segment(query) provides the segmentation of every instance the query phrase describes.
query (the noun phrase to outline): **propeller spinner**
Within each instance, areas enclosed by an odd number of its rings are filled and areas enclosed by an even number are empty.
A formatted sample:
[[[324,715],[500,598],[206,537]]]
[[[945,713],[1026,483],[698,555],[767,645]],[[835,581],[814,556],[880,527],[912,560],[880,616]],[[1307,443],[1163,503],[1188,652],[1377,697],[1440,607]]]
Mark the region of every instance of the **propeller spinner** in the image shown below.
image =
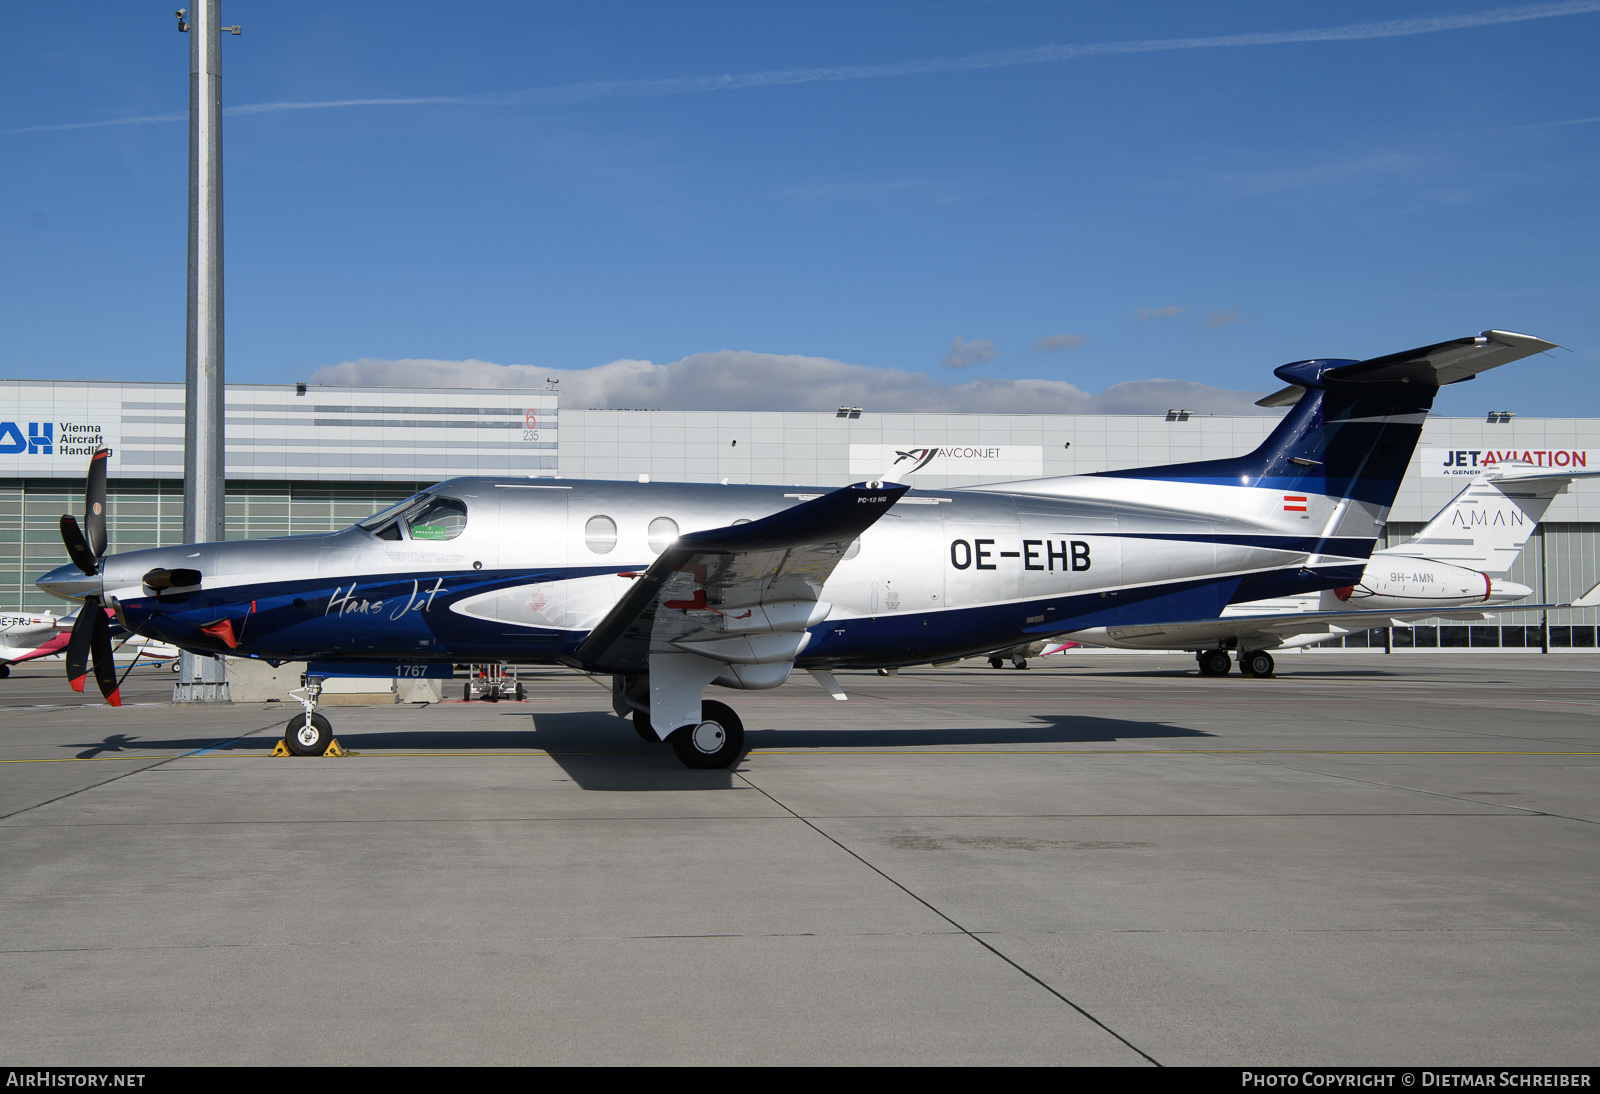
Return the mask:
[[[108,618],[101,596],[91,593],[85,597],[68,642],[65,658],[67,676],[72,689],[82,693],[91,662],[98,687],[110,705],[121,706],[119,685],[113,659]],[[107,550],[106,511],[106,467],[109,451],[101,448],[92,455],[87,482],[85,521],[87,536],[72,514],[63,515],[60,524],[63,541],[73,563],[88,576],[99,576],[101,560]]]

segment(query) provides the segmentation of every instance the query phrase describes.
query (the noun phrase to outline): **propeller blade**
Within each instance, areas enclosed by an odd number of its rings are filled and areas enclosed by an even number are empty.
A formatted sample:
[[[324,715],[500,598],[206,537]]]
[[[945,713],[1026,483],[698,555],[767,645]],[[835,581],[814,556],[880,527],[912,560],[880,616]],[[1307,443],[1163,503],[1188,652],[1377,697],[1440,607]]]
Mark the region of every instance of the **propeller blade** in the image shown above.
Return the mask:
[[[114,662],[110,636],[109,622],[105,612],[96,600],[93,616],[94,621],[91,644],[93,667],[98,687],[109,704],[115,708],[121,705],[119,682]]]
[[[91,550],[75,518],[69,514],[61,516],[60,527],[63,541],[72,562],[87,575],[93,576],[98,573],[96,557]]]
[[[72,629],[65,655],[66,672],[70,685],[75,692],[83,692],[95,626],[94,621],[95,617],[104,618],[98,597],[88,596],[85,600]]]
[[[101,448],[92,455],[88,476],[86,495],[86,531],[88,545],[96,561],[105,554],[107,547],[106,514],[106,481],[109,450]]]

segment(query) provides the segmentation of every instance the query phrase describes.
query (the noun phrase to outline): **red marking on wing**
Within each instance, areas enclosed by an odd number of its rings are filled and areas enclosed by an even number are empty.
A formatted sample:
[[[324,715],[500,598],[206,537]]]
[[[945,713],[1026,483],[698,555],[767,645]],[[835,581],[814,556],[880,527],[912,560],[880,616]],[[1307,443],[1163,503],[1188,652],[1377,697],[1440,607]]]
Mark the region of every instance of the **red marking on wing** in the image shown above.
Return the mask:
[[[1348,586],[1336,589],[1335,588],[1334,593],[1337,599],[1341,601],[1348,601],[1353,594],[1354,586]]]
[[[706,593],[702,587],[695,590],[693,600],[672,600],[663,602],[663,607],[680,610],[710,610],[714,611],[706,601]]]

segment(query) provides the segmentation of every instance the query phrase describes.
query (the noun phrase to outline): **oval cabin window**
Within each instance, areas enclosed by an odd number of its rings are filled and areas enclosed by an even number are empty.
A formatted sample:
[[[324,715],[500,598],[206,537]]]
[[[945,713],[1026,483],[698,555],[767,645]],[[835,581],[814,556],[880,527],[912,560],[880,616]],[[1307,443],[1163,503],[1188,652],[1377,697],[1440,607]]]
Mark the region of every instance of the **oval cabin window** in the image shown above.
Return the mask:
[[[675,541],[679,535],[679,529],[677,523],[669,517],[658,517],[651,521],[648,527],[648,544],[651,552],[658,555]]]
[[[618,535],[616,523],[608,516],[597,515],[590,518],[585,525],[585,543],[592,552],[598,554],[607,554],[616,546]]]

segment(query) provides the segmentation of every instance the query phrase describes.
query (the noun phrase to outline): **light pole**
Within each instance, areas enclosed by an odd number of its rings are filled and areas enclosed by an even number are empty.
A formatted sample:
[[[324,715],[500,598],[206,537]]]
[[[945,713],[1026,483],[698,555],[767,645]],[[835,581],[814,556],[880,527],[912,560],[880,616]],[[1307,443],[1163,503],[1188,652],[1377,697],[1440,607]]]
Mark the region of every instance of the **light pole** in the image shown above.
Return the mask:
[[[183,9],[177,12],[179,31],[190,33],[190,66],[188,268],[184,482],[184,542],[197,543],[220,541],[225,535],[224,366],[220,41],[223,30],[238,34],[241,28],[220,26],[219,0],[196,0],[191,19]],[[228,701],[228,688],[223,664],[219,658],[185,653],[181,656],[179,681],[174,690],[174,702]]]

